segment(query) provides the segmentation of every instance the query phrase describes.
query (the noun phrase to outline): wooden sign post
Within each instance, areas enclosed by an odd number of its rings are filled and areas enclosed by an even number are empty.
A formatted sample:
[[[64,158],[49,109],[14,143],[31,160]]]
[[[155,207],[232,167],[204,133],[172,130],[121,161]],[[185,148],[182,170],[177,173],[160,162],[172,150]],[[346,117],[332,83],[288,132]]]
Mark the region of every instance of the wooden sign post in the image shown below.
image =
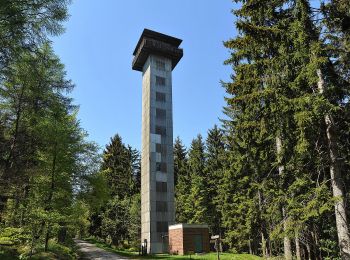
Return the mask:
[[[215,235],[210,237],[212,238],[210,239],[215,240],[215,246],[217,253],[217,260],[220,260],[220,237],[219,235]]]

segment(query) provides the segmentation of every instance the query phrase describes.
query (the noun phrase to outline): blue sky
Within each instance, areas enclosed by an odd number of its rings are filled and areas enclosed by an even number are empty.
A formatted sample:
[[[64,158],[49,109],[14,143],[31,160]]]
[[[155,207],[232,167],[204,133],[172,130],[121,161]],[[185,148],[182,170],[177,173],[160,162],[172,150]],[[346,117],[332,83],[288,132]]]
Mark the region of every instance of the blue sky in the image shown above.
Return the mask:
[[[228,81],[232,68],[223,65],[223,61],[229,57],[229,52],[221,42],[235,36],[234,17],[230,10],[235,7],[231,0],[210,1],[188,0],[167,1],[163,0],[130,0],[126,1],[114,0],[74,0],[69,9],[71,17],[65,25],[67,31],[62,35],[53,39],[54,49],[66,66],[67,76],[77,85],[72,94],[76,104],[80,105],[79,118],[82,126],[89,134],[89,140],[97,142],[101,147],[105,146],[114,134],[119,133],[122,137],[124,142],[138,149],[141,145],[141,73],[131,69],[132,53],[144,27],[183,39],[184,56],[173,72],[173,108],[174,138],[179,135],[187,147],[198,132],[205,136],[208,129],[219,123],[219,118],[223,117],[222,108],[225,104],[224,99],[225,92],[220,84],[220,80]]]

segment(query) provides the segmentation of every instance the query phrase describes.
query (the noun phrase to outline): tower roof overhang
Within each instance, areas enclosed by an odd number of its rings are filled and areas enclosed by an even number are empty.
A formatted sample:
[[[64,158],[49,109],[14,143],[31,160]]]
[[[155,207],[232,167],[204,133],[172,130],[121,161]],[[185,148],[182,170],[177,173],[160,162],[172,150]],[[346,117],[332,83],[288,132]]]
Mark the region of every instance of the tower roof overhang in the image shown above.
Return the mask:
[[[149,55],[153,54],[161,56],[168,58],[172,61],[172,69],[174,69],[177,64],[183,56],[183,50],[178,46],[181,44],[182,40],[174,37],[157,32],[145,28],[139,40],[133,53],[134,57],[132,64],[132,70],[142,71],[145,63]]]

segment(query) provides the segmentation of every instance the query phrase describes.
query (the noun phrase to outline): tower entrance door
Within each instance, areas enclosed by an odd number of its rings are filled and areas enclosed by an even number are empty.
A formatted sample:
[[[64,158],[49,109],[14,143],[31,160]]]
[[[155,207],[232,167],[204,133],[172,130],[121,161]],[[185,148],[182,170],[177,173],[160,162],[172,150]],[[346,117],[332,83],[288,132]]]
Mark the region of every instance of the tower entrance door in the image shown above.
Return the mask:
[[[203,246],[202,239],[202,235],[198,234],[200,235],[194,235],[194,239],[195,253],[199,253],[203,252]]]

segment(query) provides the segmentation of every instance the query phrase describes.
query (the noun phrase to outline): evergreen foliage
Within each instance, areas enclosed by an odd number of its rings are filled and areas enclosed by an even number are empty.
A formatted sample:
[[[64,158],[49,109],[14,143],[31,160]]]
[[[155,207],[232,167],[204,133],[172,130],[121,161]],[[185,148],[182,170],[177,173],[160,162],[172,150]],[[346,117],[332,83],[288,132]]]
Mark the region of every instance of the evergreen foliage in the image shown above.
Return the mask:
[[[224,170],[224,166],[226,162],[225,154],[226,155],[224,139],[224,134],[222,130],[216,125],[208,131],[208,135],[206,141],[206,149],[205,154],[206,158],[205,173],[206,185],[208,199],[207,210],[208,218],[207,223],[209,226],[211,234],[222,234],[221,222],[222,216],[221,217],[222,203],[220,193],[220,188],[223,183]]]
[[[186,204],[188,201],[188,196],[191,185],[191,179],[189,174],[188,167],[187,152],[185,147],[182,143],[181,138],[177,137],[174,144],[174,172],[175,192],[175,219],[177,223],[185,223],[189,220],[189,216],[186,210],[187,206]]]
[[[205,142],[201,135],[193,139],[188,150],[178,136],[174,141],[174,167],[176,223],[208,223],[211,235],[221,235],[224,249],[260,255],[266,258],[284,255],[284,259],[350,259],[349,215],[350,153],[350,2],[346,0],[324,1],[318,5],[312,0],[235,0],[239,7],[234,11],[238,35],[223,43],[232,53],[224,63],[232,67],[231,81],[223,84],[226,91],[223,125],[209,130]],[[3,0],[0,4],[0,244],[17,249],[22,258],[57,248],[69,251],[66,246],[72,247],[72,238],[91,235],[115,246],[137,248],[140,244],[141,171],[140,152],[123,143],[122,136],[115,135],[99,157],[96,144],[86,141],[86,132],[81,128],[77,118],[78,108],[68,95],[75,85],[66,77],[64,66],[52,50],[49,37],[63,33],[62,22],[68,18],[67,7],[70,1],[46,0]]]
[[[124,144],[121,137],[117,133],[111,140],[105,149],[102,156],[101,171],[89,176],[90,182],[88,186],[93,188],[82,195],[90,205],[90,234],[116,246],[129,246],[138,247],[139,243],[140,229],[140,177],[141,173],[139,152]],[[100,191],[100,194],[96,197],[103,198],[99,207],[94,206],[94,200],[88,200]],[[107,192],[106,196],[102,196],[101,192]]]
[[[346,215],[340,211],[345,193],[340,193],[343,184],[340,167],[346,169],[346,163],[341,167],[335,158],[342,153],[342,142],[338,135],[342,131],[338,122],[346,121],[343,107],[348,107],[349,79],[346,75],[347,66],[342,59],[346,59],[346,48],[338,46],[346,41],[346,13],[343,8],[346,4],[341,1],[327,3],[319,8],[311,7],[309,1],[297,0],[292,1],[235,1],[241,3],[241,7],[233,12],[238,18],[236,24],[240,34],[236,37],[224,43],[232,52],[231,58],[225,62],[233,67],[232,82],[225,84],[227,94],[225,112],[229,119],[225,121],[225,129],[228,136],[230,151],[230,163],[225,174],[224,189],[225,193],[223,219],[226,230],[226,242],[238,246],[238,250],[246,250],[266,256],[280,254],[283,241],[285,258],[290,260],[294,251],[298,260],[302,257],[317,258],[327,257],[336,258],[338,254],[333,242],[337,231],[339,238],[340,255],[343,259],[347,258],[349,244],[344,229],[348,224],[337,225],[339,229],[330,231],[329,227],[335,225],[335,221],[332,217],[332,207],[335,203],[337,224],[340,218],[346,223]]]

